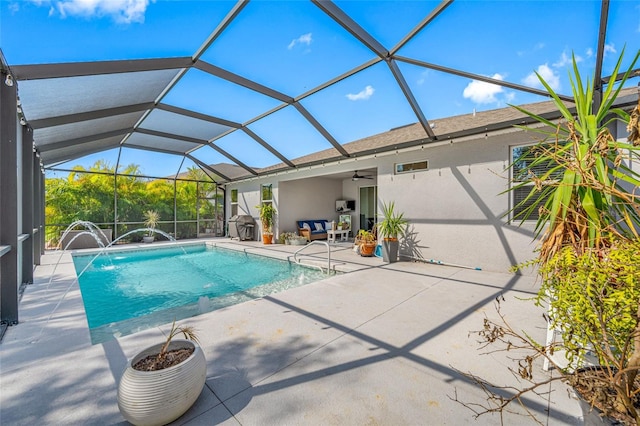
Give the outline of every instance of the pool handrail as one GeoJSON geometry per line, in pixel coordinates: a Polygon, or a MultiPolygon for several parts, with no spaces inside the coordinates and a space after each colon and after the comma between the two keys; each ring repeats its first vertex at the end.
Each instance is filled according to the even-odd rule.
{"type": "MultiPolygon", "coordinates": [[[[313,245],[325,245],[327,249],[327,274],[329,274],[331,270],[331,251],[330,246],[327,242],[323,241],[311,241],[310,243],[302,247],[295,252],[294,253],[293,258],[295,263],[300,264],[300,262],[297,257],[300,252],[313,245]]],[[[321,269],[322,271],[322,267],[318,267],[321,269]]]]}

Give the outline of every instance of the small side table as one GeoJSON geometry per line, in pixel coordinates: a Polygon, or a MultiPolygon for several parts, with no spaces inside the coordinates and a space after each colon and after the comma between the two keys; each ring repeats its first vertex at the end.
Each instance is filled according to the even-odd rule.
{"type": "Polygon", "coordinates": [[[336,237],[340,237],[340,241],[348,241],[349,230],[327,230],[327,232],[328,242],[333,243],[337,242],[336,241],[336,237]]]}

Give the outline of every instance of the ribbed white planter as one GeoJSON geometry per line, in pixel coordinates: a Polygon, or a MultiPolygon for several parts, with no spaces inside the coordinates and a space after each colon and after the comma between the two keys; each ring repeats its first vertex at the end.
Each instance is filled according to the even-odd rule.
{"type": "Polygon", "coordinates": [[[170,345],[169,350],[191,347],[195,348],[194,352],[188,359],[177,365],[166,369],[155,371],[138,371],[133,369],[132,365],[149,355],[158,353],[163,344],[158,344],[147,348],[130,360],[123,374],[118,389],[118,404],[120,411],[127,421],[135,425],[164,425],[173,421],[186,412],[198,398],[204,386],[206,375],[206,362],[203,352],[199,346],[192,341],[184,340],[173,340],[170,345]]]}

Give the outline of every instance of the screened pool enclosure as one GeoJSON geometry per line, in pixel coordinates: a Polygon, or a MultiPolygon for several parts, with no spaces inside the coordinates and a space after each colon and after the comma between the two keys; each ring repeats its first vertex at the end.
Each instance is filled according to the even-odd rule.
{"type": "Polygon", "coordinates": [[[449,129],[439,121],[448,117],[472,117],[478,112],[547,100],[547,93],[535,78],[534,71],[552,76],[562,100],[572,99],[566,69],[573,53],[583,75],[594,75],[596,91],[620,77],[611,75],[619,51],[626,48],[623,70],[640,47],[637,4],[621,1],[534,2],[401,1],[239,1],[149,1],[143,20],[124,22],[104,16],[63,16],[44,2],[5,2],[1,3],[0,100],[0,318],[4,327],[17,323],[21,287],[33,281],[33,269],[45,249],[57,245],[61,230],[75,220],[88,220],[113,231],[113,240],[143,225],[145,210],[160,213],[159,229],[177,239],[226,235],[227,220],[233,215],[228,185],[286,173],[292,174],[346,161],[512,128],[515,121],[494,116],[490,125],[475,126],[461,121],[449,129]],[[373,136],[406,127],[405,138],[387,139],[373,136]]]}
{"type": "MultiPolygon", "coordinates": [[[[110,230],[111,239],[120,243],[141,242],[143,232],[129,233],[133,230],[145,227],[144,220],[145,212],[152,211],[159,213],[159,222],[155,228],[175,239],[221,236],[225,234],[223,192],[199,169],[191,169],[173,178],[149,177],[141,175],[132,167],[119,173],[103,164],[98,163],[88,170],[77,168],[73,170],[54,169],[50,171],[62,177],[46,177],[45,182],[46,222],[45,227],[45,248],[65,248],[59,238],[69,225],[78,220],[88,221],[103,229],[110,230]]],[[[167,239],[158,232],[157,239],[167,239]]]]}

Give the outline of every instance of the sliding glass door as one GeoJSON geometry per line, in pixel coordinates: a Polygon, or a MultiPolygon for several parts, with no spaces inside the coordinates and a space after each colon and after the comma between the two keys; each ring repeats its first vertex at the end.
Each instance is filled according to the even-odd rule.
{"type": "Polygon", "coordinates": [[[378,186],[365,186],[359,188],[359,223],[360,229],[372,230],[373,226],[376,222],[377,187],[378,186]]]}

